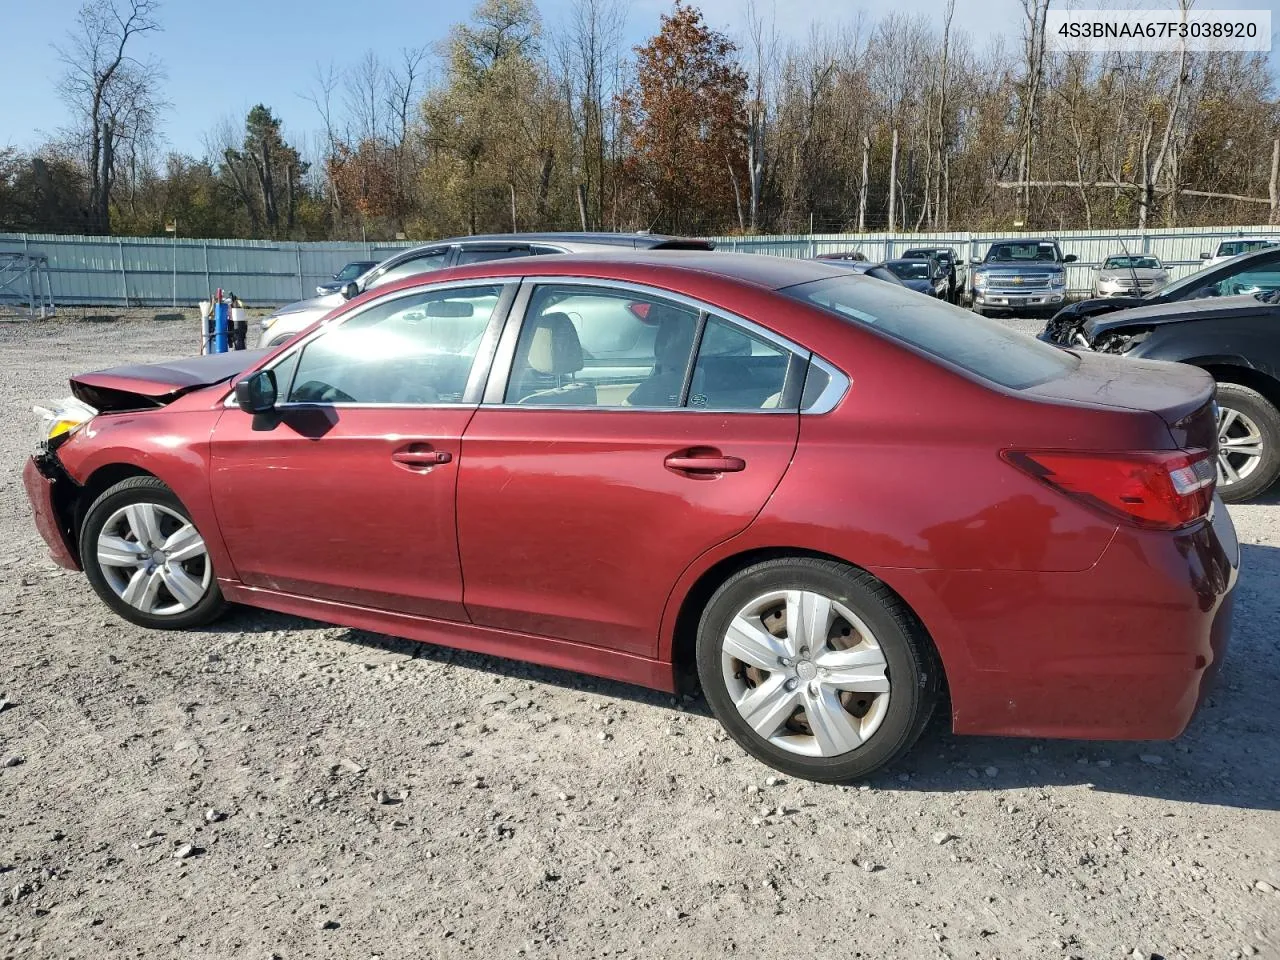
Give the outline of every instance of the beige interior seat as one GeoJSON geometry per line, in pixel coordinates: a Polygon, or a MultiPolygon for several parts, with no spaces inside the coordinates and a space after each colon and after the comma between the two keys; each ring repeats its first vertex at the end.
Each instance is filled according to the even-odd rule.
{"type": "Polygon", "coordinates": [[[594,406],[597,401],[595,388],[593,384],[574,381],[572,377],[585,366],[580,340],[569,316],[561,312],[549,312],[536,317],[523,358],[517,356],[515,368],[523,373],[521,388],[516,392],[520,404],[594,406]],[[557,384],[551,387],[544,386],[546,377],[556,378],[557,384]]]}

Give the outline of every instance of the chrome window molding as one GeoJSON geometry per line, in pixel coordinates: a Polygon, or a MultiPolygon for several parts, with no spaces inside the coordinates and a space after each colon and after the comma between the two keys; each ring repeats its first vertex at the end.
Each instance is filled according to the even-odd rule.
{"type": "Polygon", "coordinates": [[[807,415],[822,415],[833,411],[851,387],[851,380],[841,371],[814,353],[810,360],[810,365],[823,371],[829,378],[828,384],[814,401],[809,406],[801,408],[800,413],[807,415]]]}
{"type": "Polygon", "coordinates": [[[525,276],[511,309],[491,366],[481,405],[512,410],[656,412],[723,415],[732,413],[773,415],[820,414],[830,412],[845,394],[851,382],[845,374],[806,348],[750,320],[725,309],[667,289],[629,281],[618,281],[600,277],[552,276],[525,276]],[[813,404],[799,411],[790,408],[756,409],[679,406],[659,407],[539,404],[527,405],[505,403],[505,395],[519,338],[533,291],[539,285],[592,287],[610,291],[629,292],[682,305],[703,315],[713,316],[730,323],[810,364],[816,363],[830,378],[828,385],[813,404]]]}

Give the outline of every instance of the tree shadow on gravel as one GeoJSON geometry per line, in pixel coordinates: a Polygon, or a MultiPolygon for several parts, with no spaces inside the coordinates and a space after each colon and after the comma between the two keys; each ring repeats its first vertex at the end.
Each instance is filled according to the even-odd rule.
{"type": "MultiPolygon", "coordinates": [[[[1244,543],[1241,578],[1237,588],[1232,641],[1219,676],[1186,732],[1176,741],[1115,742],[955,736],[950,732],[946,705],[941,706],[921,739],[903,759],[868,782],[876,788],[926,792],[980,792],[1050,786],[1081,786],[1102,792],[1249,809],[1280,810],[1280,712],[1275,693],[1280,687],[1280,645],[1271,625],[1280,622],[1280,548],[1244,543]]],[[[711,717],[703,698],[675,698],[662,692],[572,672],[351,629],[342,639],[380,654],[430,661],[651,706],[711,717]]],[[[323,624],[271,612],[240,608],[240,612],[209,629],[214,632],[257,632],[328,627],[323,624]]]]}

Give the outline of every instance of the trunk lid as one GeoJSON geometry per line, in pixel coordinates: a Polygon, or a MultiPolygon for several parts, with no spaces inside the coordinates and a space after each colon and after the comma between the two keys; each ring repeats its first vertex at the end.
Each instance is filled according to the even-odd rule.
{"type": "Polygon", "coordinates": [[[1215,382],[1207,372],[1185,364],[1144,360],[1080,351],[1078,366],[1070,374],[1024,389],[1022,393],[1052,401],[1154,413],[1168,426],[1176,446],[1182,449],[1200,448],[1213,449],[1217,441],[1216,418],[1213,409],[1215,382]]]}
{"type": "Polygon", "coordinates": [[[184,394],[203,387],[229,380],[253,366],[270,351],[253,350],[204,355],[160,363],[127,365],[78,375],[70,380],[73,396],[101,412],[142,409],[165,406],[184,394]]]}

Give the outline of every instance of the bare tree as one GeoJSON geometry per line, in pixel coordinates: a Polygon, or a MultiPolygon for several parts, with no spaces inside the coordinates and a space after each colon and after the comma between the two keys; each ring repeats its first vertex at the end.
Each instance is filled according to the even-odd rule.
{"type": "MultiPolygon", "coordinates": [[[[1031,172],[1039,96],[1043,77],[1046,40],[1045,31],[1048,10],[1051,0],[1021,0],[1026,19],[1024,38],[1025,73],[1021,125],[1021,150],[1019,162],[1019,180],[1026,181],[1031,179],[1031,172]]],[[[1025,223],[1030,209],[1030,187],[1022,189],[1020,217],[1025,223]]]]}
{"type": "Polygon", "coordinates": [[[749,81],[747,101],[747,165],[750,195],[749,204],[749,227],[754,233],[759,227],[760,204],[765,174],[766,159],[765,153],[772,80],[778,53],[778,38],[776,28],[776,9],[771,8],[767,23],[755,0],[747,0],[746,9],[748,40],[746,47],[750,57],[750,63],[745,65],[749,81]]]}
{"type": "Polygon", "coordinates": [[[117,152],[122,144],[140,145],[153,134],[158,114],[164,105],[156,90],[163,71],[155,60],[140,60],[130,53],[138,37],[160,30],[157,0],[89,0],[80,7],[65,45],[55,47],[66,70],[60,84],[60,94],[80,124],[74,136],[84,145],[89,176],[89,218],[92,229],[101,233],[110,233],[110,207],[117,166],[117,152]]]}

